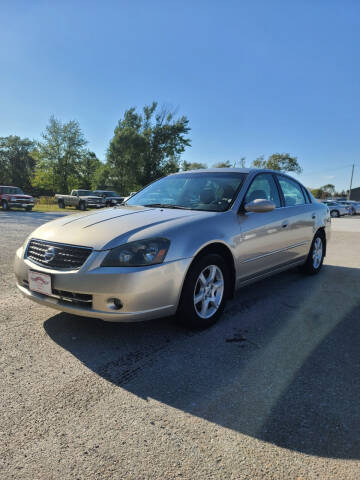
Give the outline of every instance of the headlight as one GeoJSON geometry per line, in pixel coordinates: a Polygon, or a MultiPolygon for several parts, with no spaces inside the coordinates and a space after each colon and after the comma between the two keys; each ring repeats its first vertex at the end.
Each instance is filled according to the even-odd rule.
{"type": "Polygon", "coordinates": [[[163,262],[171,242],[167,239],[161,238],[154,238],[152,239],[132,242],[122,245],[111,250],[109,252],[103,261],[101,266],[106,267],[126,267],[143,266],[159,264],[163,262]]]}

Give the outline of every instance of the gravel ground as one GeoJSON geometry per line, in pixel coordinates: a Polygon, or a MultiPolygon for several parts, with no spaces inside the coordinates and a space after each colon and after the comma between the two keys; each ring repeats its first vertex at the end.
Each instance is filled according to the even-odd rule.
{"type": "Polygon", "coordinates": [[[360,218],[333,219],[333,236],[323,270],[317,277],[305,277],[293,270],[240,290],[228,306],[224,319],[211,329],[201,332],[189,332],[175,325],[168,319],[133,325],[116,325],[60,313],[27,301],[17,292],[12,271],[12,261],[15,250],[35,227],[53,218],[54,214],[0,212],[0,407],[0,479],[122,479],[126,480],[159,479],[278,479],[360,479],[360,473],[360,218]]]}

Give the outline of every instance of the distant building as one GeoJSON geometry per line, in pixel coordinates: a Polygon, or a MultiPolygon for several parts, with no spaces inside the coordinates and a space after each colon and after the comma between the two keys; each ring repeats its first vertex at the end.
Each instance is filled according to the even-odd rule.
{"type": "Polygon", "coordinates": [[[360,187],[359,187],[351,190],[350,199],[351,200],[360,201],[360,187]]]}

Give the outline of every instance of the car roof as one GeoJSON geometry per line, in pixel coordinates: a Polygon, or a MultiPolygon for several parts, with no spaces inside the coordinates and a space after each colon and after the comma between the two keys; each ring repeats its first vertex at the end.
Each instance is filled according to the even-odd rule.
{"type": "Polygon", "coordinates": [[[266,173],[279,174],[285,176],[290,179],[298,183],[308,190],[300,181],[296,179],[288,173],[282,171],[269,169],[251,168],[238,168],[227,167],[223,168],[216,168],[202,169],[182,171],[174,173],[170,175],[192,174],[215,173],[235,173],[233,174],[240,173],[244,174],[259,173],[266,173]]]}
{"type": "Polygon", "coordinates": [[[287,176],[292,177],[286,173],[278,170],[267,169],[251,168],[238,168],[226,167],[224,168],[213,168],[203,169],[189,170],[177,172],[171,175],[189,174],[208,173],[242,173],[247,174],[255,172],[258,173],[270,173],[281,174],[287,176]]]}

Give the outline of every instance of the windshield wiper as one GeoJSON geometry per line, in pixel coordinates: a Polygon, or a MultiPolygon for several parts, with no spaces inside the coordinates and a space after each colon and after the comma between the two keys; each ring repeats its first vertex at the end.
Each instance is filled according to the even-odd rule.
{"type": "Polygon", "coordinates": [[[187,209],[189,208],[179,205],[167,204],[157,203],[154,203],[150,204],[146,204],[142,206],[147,207],[152,207],[157,208],[155,207],[162,208],[181,209],[187,209]]]}

